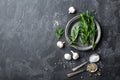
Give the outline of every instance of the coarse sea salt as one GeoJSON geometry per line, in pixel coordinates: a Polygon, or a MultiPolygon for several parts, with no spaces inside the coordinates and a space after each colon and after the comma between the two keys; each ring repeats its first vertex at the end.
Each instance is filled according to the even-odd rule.
{"type": "Polygon", "coordinates": [[[93,63],[94,62],[98,62],[100,60],[100,56],[97,54],[92,54],[89,58],[89,62],[93,63]]]}

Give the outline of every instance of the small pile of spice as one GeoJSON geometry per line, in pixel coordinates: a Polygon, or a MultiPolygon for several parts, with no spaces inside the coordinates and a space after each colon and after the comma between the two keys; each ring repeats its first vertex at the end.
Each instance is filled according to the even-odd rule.
{"type": "Polygon", "coordinates": [[[90,72],[96,72],[98,68],[96,64],[95,63],[91,63],[87,65],[87,71],[90,72]]]}

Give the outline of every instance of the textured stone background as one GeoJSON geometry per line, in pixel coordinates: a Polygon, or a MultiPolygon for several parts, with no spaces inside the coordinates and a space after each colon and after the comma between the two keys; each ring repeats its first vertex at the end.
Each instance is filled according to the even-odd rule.
{"type": "MultiPolygon", "coordinates": [[[[82,77],[82,80],[120,80],[120,0],[0,0],[0,80],[80,80],[82,77]],[[57,49],[56,44],[57,40],[55,36],[55,31],[58,26],[62,26],[64,28],[68,21],[73,17],[82,12],[87,11],[85,10],[90,10],[100,24],[102,29],[102,37],[100,43],[96,46],[99,46],[93,51],[91,51],[93,50],[81,52],[83,51],[78,51],[80,54],[81,58],[77,61],[70,61],[72,62],[65,61],[63,57],[64,53],[68,52],[73,48],[65,47],[65,49],[57,49]],[[93,54],[91,53],[96,53],[100,54],[101,58],[101,66],[103,67],[101,70],[102,75],[95,78],[96,77],[90,77],[88,73],[86,72],[85,72],[74,77],[69,79],[66,76],[67,73],[70,72],[71,68],[81,63],[87,59],[90,54],[93,54]],[[77,10],[77,14],[68,14],[68,9],[70,6],[74,6],[77,10]]],[[[62,41],[66,41],[63,35],[62,41]]]]}

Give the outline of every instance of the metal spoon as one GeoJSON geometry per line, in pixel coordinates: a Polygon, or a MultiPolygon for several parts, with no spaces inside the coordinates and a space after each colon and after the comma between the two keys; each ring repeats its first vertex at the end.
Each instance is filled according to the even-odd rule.
{"type": "Polygon", "coordinates": [[[72,72],[67,74],[67,77],[71,77],[76,75],[85,71],[92,73],[96,72],[98,69],[98,67],[95,63],[91,63],[87,65],[86,69],[79,70],[80,71],[72,72]],[[90,70],[92,71],[87,70],[87,68],[92,64],[94,64],[96,68],[95,70],[90,70]]]}
{"type": "Polygon", "coordinates": [[[73,70],[71,71],[75,71],[82,67],[89,62],[92,63],[98,62],[100,60],[100,56],[97,54],[92,54],[91,56],[90,54],[89,61],[84,62],[81,64],[71,69],[73,70]]]}
{"type": "Polygon", "coordinates": [[[84,62],[81,64],[73,68],[72,67],[72,71],[75,71],[82,67],[89,62],[86,62],[88,61],[84,62]]]}
{"type": "Polygon", "coordinates": [[[85,71],[85,69],[81,70],[75,72],[72,72],[67,74],[67,77],[71,77],[75,75],[85,71]]]}

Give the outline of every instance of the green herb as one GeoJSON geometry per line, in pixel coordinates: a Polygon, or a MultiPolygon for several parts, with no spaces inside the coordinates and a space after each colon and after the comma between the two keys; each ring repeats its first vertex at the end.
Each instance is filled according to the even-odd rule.
{"type": "Polygon", "coordinates": [[[78,41],[77,41],[79,33],[79,26],[77,26],[73,29],[73,33],[70,37],[69,35],[69,44],[72,45],[77,45],[78,41]]]}
{"type": "Polygon", "coordinates": [[[64,30],[60,27],[56,29],[56,37],[59,39],[62,37],[63,33],[64,30]]]}
{"type": "Polygon", "coordinates": [[[84,12],[86,13],[80,14],[80,23],[81,21],[80,30],[80,34],[81,42],[84,44],[89,44],[94,46],[95,44],[95,40],[94,42],[96,30],[95,26],[94,17],[90,15],[89,11],[84,12]]]}

